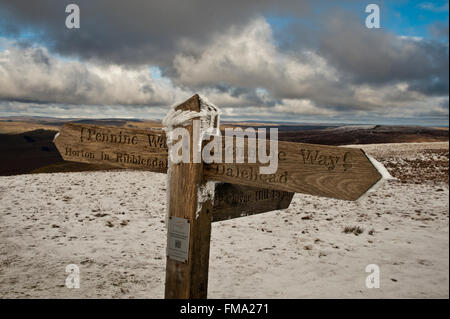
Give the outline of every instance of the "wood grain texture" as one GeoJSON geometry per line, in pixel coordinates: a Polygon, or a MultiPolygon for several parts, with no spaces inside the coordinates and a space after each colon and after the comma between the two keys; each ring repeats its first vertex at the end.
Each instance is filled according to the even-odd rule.
{"type": "MultiPolygon", "coordinates": [[[[299,143],[283,142],[278,142],[278,167],[275,174],[259,174],[259,167],[269,165],[258,163],[248,163],[248,155],[246,150],[244,154],[244,163],[238,163],[206,164],[204,168],[205,179],[257,187],[288,191],[347,200],[356,200],[372,186],[381,179],[381,175],[372,164],[363,151],[359,149],[299,143]]],[[[228,149],[223,136],[222,147],[223,163],[225,159],[225,151],[236,152],[236,147],[228,149]]],[[[243,144],[247,151],[248,138],[244,138],[243,144]]],[[[266,141],[266,149],[270,150],[269,141],[266,141]]]]}
{"type": "Polygon", "coordinates": [[[103,164],[111,166],[146,170],[165,173],[167,169],[168,154],[165,135],[163,131],[155,129],[149,129],[145,130],[81,124],[67,123],[61,129],[53,141],[64,160],[68,161],[88,163],[103,164]]]}
{"type": "Polygon", "coordinates": [[[225,183],[216,183],[213,208],[213,222],[231,219],[241,217],[282,209],[288,208],[293,197],[294,193],[290,192],[275,190],[225,183]]]}
{"type": "MultiPolygon", "coordinates": [[[[170,197],[169,198],[169,216],[174,216],[184,218],[189,220],[191,225],[190,230],[189,259],[187,263],[178,262],[167,257],[166,270],[165,298],[170,299],[194,299],[207,297],[209,257],[212,211],[212,203],[210,200],[201,204],[200,211],[197,213],[198,205],[198,195],[199,189],[204,182],[203,177],[203,163],[181,163],[171,165],[169,172],[170,197]]],[[[176,108],[183,110],[199,111],[200,106],[199,97],[196,95],[176,108]]],[[[193,140],[192,121],[191,124],[184,127],[189,131],[192,145],[193,140]]]]}

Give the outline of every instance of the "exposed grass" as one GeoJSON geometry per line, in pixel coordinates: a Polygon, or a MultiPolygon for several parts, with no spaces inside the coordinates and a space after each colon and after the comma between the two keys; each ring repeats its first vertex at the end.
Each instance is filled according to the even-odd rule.
{"type": "Polygon", "coordinates": [[[347,234],[352,233],[357,236],[363,233],[364,231],[364,229],[358,226],[346,226],[343,231],[343,232],[347,234]]]}
{"type": "Polygon", "coordinates": [[[30,172],[32,174],[46,173],[65,172],[78,172],[89,171],[110,170],[116,170],[121,168],[112,167],[104,165],[96,164],[75,163],[73,162],[60,162],[41,167],[30,172]]]}

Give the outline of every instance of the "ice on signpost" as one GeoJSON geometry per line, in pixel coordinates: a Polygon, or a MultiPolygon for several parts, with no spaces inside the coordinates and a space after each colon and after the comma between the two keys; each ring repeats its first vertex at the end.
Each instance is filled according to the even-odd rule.
{"type": "Polygon", "coordinates": [[[372,164],[382,176],[380,180],[377,181],[372,187],[368,189],[366,193],[365,193],[358,199],[359,201],[367,197],[367,194],[373,192],[382,186],[383,183],[389,180],[396,180],[396,178],[392,176],[384,165],[373,157],[367,154],[365,154],[372,164]]]}

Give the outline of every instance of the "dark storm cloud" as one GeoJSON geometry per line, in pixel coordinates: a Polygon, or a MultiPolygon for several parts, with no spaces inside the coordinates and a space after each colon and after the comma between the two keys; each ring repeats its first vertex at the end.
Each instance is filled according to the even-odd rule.
{"type": "Polygon", "coordinates": [[[382,29],[368,29],[356,19],[349,16],[339,15],[334,15],[326,29],[321,35],[319,49],[321,54],[334,66],[338,68],[352,83],[382,85],[403,81],[411,84],[420,91],[428,94],[448,94],[448,74],[449,60],[448,43],[424,39],[416,39],[408,37],[401,37],[388,33],[382,29]]]}
{"type": "Polygon", "coordinates": [[[288,13],[300,16],[309,12],[305,1],[292,0],[275,2],[267,0],[241,1],[237,0],[217,1],[205,0],[183,1],[175,0],[153,1],[131,0],[88,0],[66,1],[42,0],[38,1],[18,0],[1,0],[0,11],[5,17],[1,27],[10,32],[18,32],[23,29],[36,31],[53,49],[63,54],[75,54],[85,58],[92,58],[107,62],[123,64],[133,64],[148,63],[166,66],[170,65],[180,43],[187,39],[195,42],[197,47],[188,48],[194,54],[217,32],[222,31],[232,25],[242,25],[248,22],[252,17],[269,12],[281,14],[288,13]],[[81,13],[81,28],[69,30],[65,26],[65,7],[70,3],[75,3],[79,5],[81,13]]]}
{"type": "MultiPolygon", "coordinates": [[[[319,53],[341,72],[344,79],[353,83],[383,84],[399,81],[410,81],[421,93],[444,94],[448,92],[448,44],[430,40],[418,41],[408,38],[400,38],[383,30],[367,29],[358,16],[343,13],[335,9],[319,17],[311,9],[308,1],[289,0],[276,2],[268,0],[240,1],[236,0],[226,1],[197,0],[191,1],[168,0],[164,1],[119,0],[37,1],[15,0],[0,0],[0,11],[2,15],[1,27],[8,32],[32,31],[52,49],[64,55],[75,55],[107,64],[114,63],[131,65],[144,64],[154,64],[163,68],[163,75],[176,79],[177,74],[173,68],[173,59],[176,54],[199,56],[213,39],[233,25],[245,26],[254,17],[269,13],[307,18],[312,24],[325,25],[323,29],[312,28],[296,22],[286,30],[286,38],[292,40],[289,34],[296,37],[301,48],[318,45],[319,53]],[[81,13],[81,29],[70,30],[65,27],[65,7],[73,1],[79,5],[81,13]]],[[[448,32],[448,26],[438,24],[429,27],[439,34],[448,32]]]]}
{"type": "Polygon", "coordinates": [[[76,0],[72,1],[42,0],[38,1],[0,0],[0,31],[9,38],[0,38],[0,65],[0,113],[2,100],[24,108],[27,102],[50,103],[44,112],[52,112],[53,103],[81,104],[105,106],[166,106],[184,99],[196,91],[204,94],[214,103],[228,109],[233,116],[243,112],[270,117],[273,113],[334,115],[344,113],[381,113],[414,114],[427,111],[448,114],[448,42],[439,37],[448,32],[448,26],[437,24],[429,27],[436,38],[420,39],[401,37],[383,30],[367,29],[359,11],[353,14],[343,13],[341,1],[331,9],[329,2],[289,0],[278,2],[270,0],[240,1],[175,0],[163,1],[76,0]],[[81,9],[81,28],[69,30],[65,26],[65,6],[74,1],[81,9]],[[271,20],[262,16],[290,17],[291,24],[282,28],[271,20]],[[151,64],[161,68],[162,78],[149,71],[151,64]],[[311,10],[310,6],[318,7],[323,10],[311,10]],[[81,59],[66,59],[78,55],[81,59]]]}

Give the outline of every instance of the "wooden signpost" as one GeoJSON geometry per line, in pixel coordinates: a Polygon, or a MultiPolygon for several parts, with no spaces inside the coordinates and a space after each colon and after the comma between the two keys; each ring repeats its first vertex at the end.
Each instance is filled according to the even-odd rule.
{"type": "MultiPolygon", "coordinates": [[[[154,129],[142,130],[126,128],[76,124],[64,125],[53,141],[64,160],[87,163],[99,163],[119,167],[168,173],[168,200],[167,205],[168,221],[165,298],[207,298],[211,223],[218,221],[288,208],[295,192],[347,200],[356,200],[383,177],[362,150],[358,149],[288,142],[278,142],[278,166],[274,174],[260,174],[261,162],[249,163],[247,153],[242,161],[223,162],[206,164],[201,161],[172,163],[170,153],[175,141],[168,142],[166,131],[154,129]]],[[[189,133],[190,159],[195,157],[195,120],[201,120],[203,130],[217,129],[219,125],[216,108],[197,95],[195,95],[172,110],[170,114],[183,117],[183,121],[174,121],[166,130],[170,137],[173,130],[182,127],[189,133]]],[[[222,141],[222,155],[231,150],[225,147],[225,137],[219,137],[222,141]]],[[[248,151],[249,138],[244,138],[243,144],[248,151]]],[[[266,149],[270,149],[270,142],[265,139],[266,149]]],[[[237,152],[235,147],[231,149],[234,158],[237,152]]],[[[198,147],[203,148],[205,143],[199,143],[198,147]]]]}

